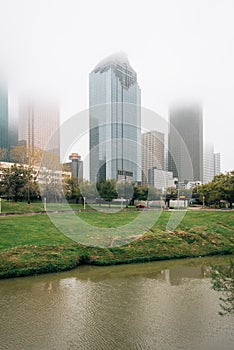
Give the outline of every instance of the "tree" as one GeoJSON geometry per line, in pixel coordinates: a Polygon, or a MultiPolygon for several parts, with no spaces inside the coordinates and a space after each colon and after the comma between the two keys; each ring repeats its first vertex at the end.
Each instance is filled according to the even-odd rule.
{"type": "Polygon", "coordinates": [[[16,163],[23,165],[21,164],[28,164],[28,150],[27,146],[23,145],[19,145],[11,148],[9,156],[10,161],[16,163]]]}
{"type": "Polygon", "coordinates": [[[23,166],[18,166],[14,164],[9,168],[3,168],[1,169],[2,175],[2,179],[0,183],[1,188],[1,192],[7,196],[14,199],[16,203],[20,197],[21,199],[25,196],[25,192],[29,193],[30,189],[30,182],[33,180],[32,169],[28,168],[26,168],[23,166]]]}
{"type": "Polygon", "coordinates": [[[134,200],[144,200],[142,201],[151,200],[159,200],[161,197],[161,191],[152,186],[140,186],[134,185],[133,187],[132,204],[134,203],[134,200]]]}
{"type": "Polygon", "coordinates": [[[140,186],[134,185],[133,188],[133,195],[132,199],[131,204],[134,205],[134,201],[139,199],[140,194],[139,187],[140,186]]]}
{"type": "Polygon", "coordinates": [[[110,203],[113,199],[118,198],[118,194],[116,190],[116,181],[112,179],[104,181],[97,183],[97,190],[101,198],[110,203]]]}
{"type": "Polygon", "coordinates": [[[160,200],[162,195],[162,192],[153,186],[149,186],[148,191],[148,199],[149,201],[154,200],[160,200]]]}
{"type": "Polygon", "coordinates": [[[234,314],[234,261],[231,261],[229,266],[214,268],[213,266],[211,273],[212,280],[213,282],[213,288],[214,290],[223,292],[224,296],[219,298],[222,303],[220,305],[223,311],[219,312],[221,316],[232,314],[234,314]]]}
{"type": "Polygon", "coordinates": [[[216,204],[220,207],[221,201],[221,200],[225,200],[229,203],[229,207],[232,208],[232,204],[234,201],[234,171],[232,171],[224,174],[220,174],[215,176],[212,182],[199,186],[200,200],[202,201],[203,195],[205,198],[205,202],[207,205],[216,204]]]}
{"type": "Polygon", "coordinates": [[[21,164],[26,164],[30,166],[36,167],[40,167],[43,154],[43,150],[39,149],[41,148],[35,147],[31,148],[31,147],[24,145],[19,145],[11,148],[10,153],[10,161],[13,162],[21,164]]]}
{"type": "Polygon", "coordinates": [[[66,199],[71,200],[76,200],[77,204],[78,202],[78,201],[81,196],[81,194],[77,179],[78,178],[66,178],[63,184],[63,189],[66,199]]]}
{"type": "Polygon", "coordinates": [[[116,187],[118,195],[118,198],[123,198],[129,200],[133,197],[133,187],[131,183],[127,182],[119,182],[121,183],[117,183],[116,187]]]}
{"type": "Polygon", "coordinates": [[[0,161],[6,161],[7,159],[7,154],[8,152],[6,148],[0,148],[0,161]]]}
{"type": "Polygon", "coordinates": [[[138,189],[138,198],[139,200],[143,200],[146,201],[148,197],[148,187],[146,186],[139,186],[138,189]]]}
{"type": "Polygon", "coordinates": [[[85,180],[79,184],[80,191],[83,198],[85,197],[85,200],[89,203],[90,203],[94,202],[96,197],[97,197],[96,184],[94,183],[90,183],[89,181],[85,180]]]}

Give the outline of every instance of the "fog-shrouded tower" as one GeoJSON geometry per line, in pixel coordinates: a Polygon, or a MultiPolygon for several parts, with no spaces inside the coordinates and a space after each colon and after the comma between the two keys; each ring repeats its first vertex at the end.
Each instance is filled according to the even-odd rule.
{"type": "Polygon", "coordinates": [[[8,147],[8,93],[7,88],[3,85],[1,83],[0,88],[0,148],[4,148],[7,149],[8,147]]]}
{"type": "Polygon", "coordinates": [[[220,153],[214,153],[214,175],[219,175],[221,172],[221,158],[220,153]]]}
{"type": "Polygon", "coordinates": [[[141,176],[141,91],[137,81],[137,75],[130,65],[126,54],[122,53],[118,53],[110,56],[100,62],[90,74],[89,87],[90,127],[90,181],[94,182],[111,179],[141,182],[141,176]]]}
{"type": "Polygon", "coordinates": [[[51,102],[40,100],[28,99],[24,100],[22,99],[19,104],[19,144],[24,144],[30,149],[38,149],[51,151],[59,156],[60,152],[60,133],[59,135],[60,116],[59,107],[56,102],[51,102]]]}
{"type": "Polygon", "coordinates": [[[173,172],[174,177],[178,177],[180,181],[188,180],[191,181],[203,181],[203,115],[201,103],[187,103],[174,104],[170,109],[169,122],[170,128],[168,138],[168,170],[173,172]]]}

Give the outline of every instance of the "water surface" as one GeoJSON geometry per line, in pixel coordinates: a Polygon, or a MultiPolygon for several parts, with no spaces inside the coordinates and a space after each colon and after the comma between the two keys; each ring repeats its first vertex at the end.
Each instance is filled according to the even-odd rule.
{"type": "Polygon", "coordinates": [[[234,316],[222,317],[218,314],[220,310],[220,293],[212,290],[209,275],[210,265],[227,264],[230,258],[226,257],[201,258],[106,267],[84,266],[68,272],[23,278],[0,280],[0,349],[25,350],[44,349],[83,349],[118,350],[122,349],[189,350],[234,350],[234,316]]]}

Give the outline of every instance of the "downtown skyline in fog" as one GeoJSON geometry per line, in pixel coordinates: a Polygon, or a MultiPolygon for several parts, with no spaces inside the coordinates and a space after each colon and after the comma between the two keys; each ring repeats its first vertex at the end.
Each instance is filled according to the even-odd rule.
{"type": "MultiPolygon", "coordinates": [[[[234,1],[218,0],[195,1],[191,0],[122,1],[116,2],[104,0],[97,1],[13,0],[0,0],[0,71],[8,77],[11,90],[17,93],[36,91],[58,97],[60,102],[62,122],[79,112],[88,108],[89,89],[88,82],[89,74],[98,62],[108,55],[120,51],[126,52],[133,68],[137,73],[142,95],[142,106],[150,109],[167,119],[170,104],[177,100],[182,101],[188,99],[203,101],[204,137],[215,144],[215,151],[221,153],[221,171],[234,169],[233,153],[234,145],[232,141],[234,125],[233,95],[234,87],[234,51],[233,47],[234,25],[233,21],[234,9],[234,1]]],[[[83,156],[85,149],[76,149],[83,156]]]]}

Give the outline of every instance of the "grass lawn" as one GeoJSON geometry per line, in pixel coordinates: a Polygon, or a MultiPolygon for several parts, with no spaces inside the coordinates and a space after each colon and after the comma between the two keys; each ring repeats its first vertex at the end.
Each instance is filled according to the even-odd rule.
{"type": "MultiPolygon", "coordinates": [[[[165,230],[169,218],[170,212],[163,212],[154,226],[145,234],[132,242],[127,241],[123,246],[106,248],[89,247],[75,242],[64,235],[54,226],[47,215],[18,216],[10,217],[0,217],[0,278],[67,270],[82,263],[102,265],[167,259],[233,253],[234,249],[234,212],[192,212],[187,213],[177,228],[173,230],[165,230]]],[[[96,227],[112,228],[121,226],[137,218],[140,213],[136,211],[124,211],[119,213],[83,212],[78,213],[80,219],[96,227]]]]}
{"type": "MultiPolygon", "coordinates": [[[[36,202],[32,202],[29,204],[26,202],[16,202],[16,203],[12,201],[2,200],[1,205],[1,212],[4,213],[26,213],[39,212],[44,211],[44,204],[40,201],[36,202]]],[[[47,210],[60,210],[67,209],[66,205],[62,203],[58,203],[54,204],[52,203],[48,203],[47,206],[47,210]]],[[[83,205],[81,204],[70,204],[70,208],[68,209],[78,210],[83,209],[83,205]]],[[[88,210],[88,208],[90,207],[86,206],[88,210]]]]}

